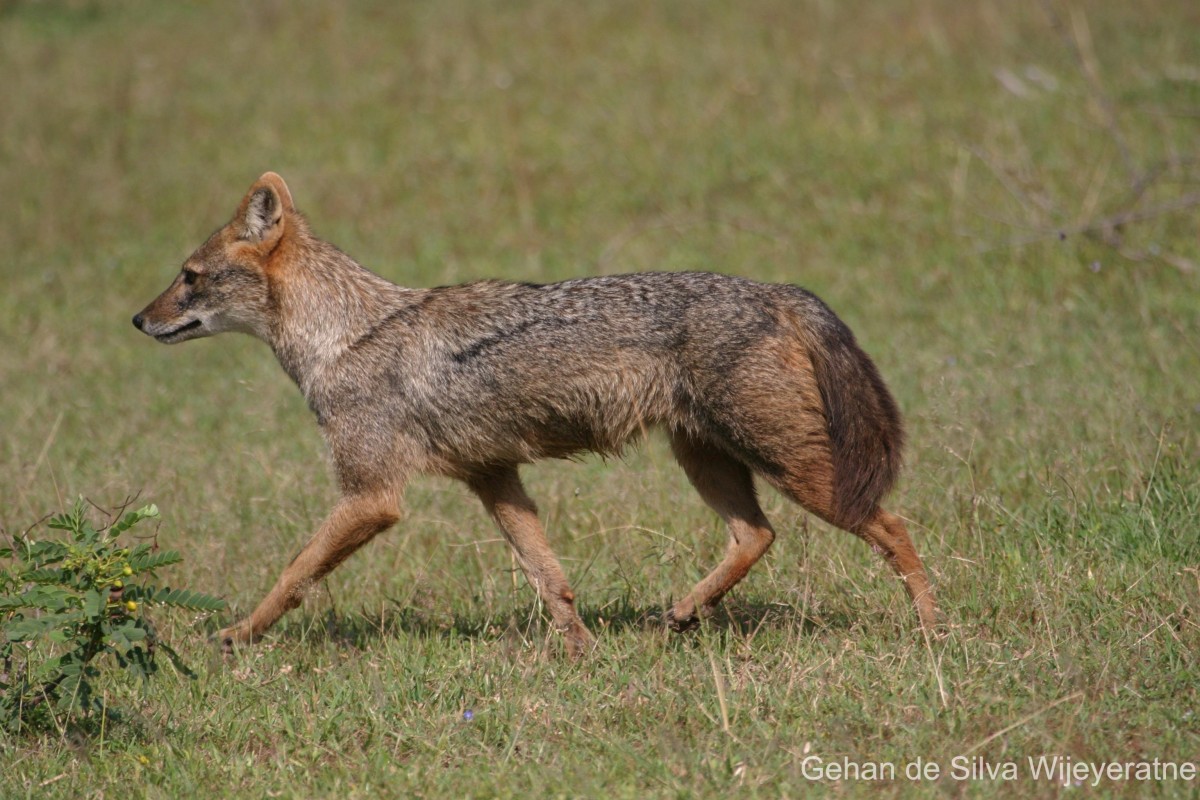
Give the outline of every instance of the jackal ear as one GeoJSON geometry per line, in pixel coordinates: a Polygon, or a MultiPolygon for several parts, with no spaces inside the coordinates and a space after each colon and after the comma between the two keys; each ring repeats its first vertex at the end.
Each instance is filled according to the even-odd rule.
{"type": "Polygon", "coordinates": [[[286,184],[280,176],[271,171],[263,175],[251,188],[241,203],[237,215],[241,228],[241,238],[252,243],[276,242],[283,232],[285,211],[293,211],[292,199],[286,184]]]}

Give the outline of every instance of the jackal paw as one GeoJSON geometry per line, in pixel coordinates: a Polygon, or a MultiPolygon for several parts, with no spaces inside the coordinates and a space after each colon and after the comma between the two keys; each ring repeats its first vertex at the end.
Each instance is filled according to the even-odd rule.
{"type": "Polygon", "coordinates": [[[578,622],[562,631],[568,656],[575,661],[581,660],[590,655],[597,645],[596,639],[582,623],[578,622]]]}
{"type": "Polygon", "coordinates": [[[922,621],[919,628],[931,641],[942,641],[948,638],[951,632],[952,627],[946,618],[938,611],[931,622],[922,621]]]}
{"type": "Polygon", "coordinates": [[[672,608],[667,611],[664,616],[664,620],[667,626],[673,631],[679,633],[684,633],[697,629],[700,624],[700,618],[694,611],[686,614],[677,614],[676,609],[672,608]]]}
{"type": "Polygon", "coordinates": [[[213,639],[220,647],[223,654],[229,655],[234,652],[235,647],[251,644],[256,640],[248,623],[244,621],[218,632],[213,639]]]}

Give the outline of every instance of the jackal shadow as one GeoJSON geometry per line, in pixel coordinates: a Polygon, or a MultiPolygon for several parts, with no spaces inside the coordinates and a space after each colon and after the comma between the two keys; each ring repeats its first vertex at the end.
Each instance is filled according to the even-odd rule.
{"type": "MultiPolygon", "coordinates": [[[[559,638],[539,606],[532,604],[510,607],[496,613],[449,613],[411,605],[402,606],[396,602],[375,611],[336,609],[299,615],[270,638],[285,642],[329,643],[342,648],[365,649],[379,640],[407,637],[486,642],[508,640],[554,651],[559,645],[559,638]]],[[[764,632],[787,633],[803,637],[813,636],[824,630],[847,630],[857,617],[849,611],[831,611],[816,615],[790,603],[753,601],[727,602],[701,623],[701,630],[720,631],[742,639],[764,632]]],[[[667,629],[664,614],[669,606],[647,605],[618,601],[599,607],[582,606],[579,616],[596,635],[601,650],[607,637],[627,631],[658,633],[681,648],[699,640],[694,631],[680,634],[667,629]]]]}

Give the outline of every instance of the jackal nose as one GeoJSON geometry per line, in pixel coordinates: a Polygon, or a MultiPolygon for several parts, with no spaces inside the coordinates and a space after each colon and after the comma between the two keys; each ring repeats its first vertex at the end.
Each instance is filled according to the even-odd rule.
{"type": "Polygon", "coordinates": [[[139,313],[132,318],[132,322],[135,327],[139,330],[143,330],[144,319],[143,315],[139,313]]]}

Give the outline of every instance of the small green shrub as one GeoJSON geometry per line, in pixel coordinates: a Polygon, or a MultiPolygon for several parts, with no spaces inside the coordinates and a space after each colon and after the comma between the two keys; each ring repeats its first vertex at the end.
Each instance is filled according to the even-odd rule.
{"type": "Polygon", "coordinates": [[[206,612],[224,609],[224,600],[182,589],[155,586],[150,580],[157,570],[183,560],[176,551],[161,551],[145,542],[128,546],[118,539],[135,525],[159,514],[154,504],[120,515],[111,524],[98,528],[91,524],[82,498],[67,512],[48,519],[48,528],[66,532],[65,540],[35,539],[26,534],[13,537],[12,547],[0,548],[0,557],[11,561],[0,573],[0,725],[9,732],[54,727],[63,731],[68,724],[93,720],[97,714],[113,716],[96,693],[93,682],[100,674],[99,662],[108,654],[122,670],[146,680],[157,671],[157,655],[164,652],[181,673],[192,675],[173,648],[163,641],[145,611],[147,607],[162,606],[206,612]]]}

